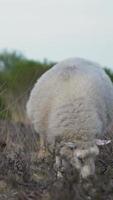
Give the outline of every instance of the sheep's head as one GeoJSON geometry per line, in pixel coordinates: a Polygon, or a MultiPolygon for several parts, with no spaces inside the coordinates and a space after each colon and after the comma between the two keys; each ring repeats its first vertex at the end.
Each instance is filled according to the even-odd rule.
{"type": "Polygon", "coordinates": [[[91,144],[86,142],[81,144],[82,143],[75,143],[69,142],[62,144],[59,153],[59,155],[62,161],[61,162],[63,166],[63,168],[67,168],[68,164],[71,164],[72,167],[79,171],[80,175],[82,178],[86,178],[94,174],[95,170],[95,159],[98,154],[99,154],[99,150],[98,145],[104,145],[110,143],[110,141],[104,140],[96,140],[95,143],[91,144]]]}

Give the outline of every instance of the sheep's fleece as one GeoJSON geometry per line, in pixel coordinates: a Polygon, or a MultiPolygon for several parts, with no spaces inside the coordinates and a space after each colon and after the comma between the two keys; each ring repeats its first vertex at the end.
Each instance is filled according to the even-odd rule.
{"type": "Polygon", "coordinates": [[[39,79],[35,85],[31,92],[30,97],[27,103],[27,113],[37,132],[42,135],[47,139],[48,143],[54,142],[55,136],[63,136],[65,140],[70,141],[74,140],[83,141],[92,141],[95,137],[99,138],[103,134],[105,129],[111,122],[113,118],[113,88],[112,83],[100,65],[80,58],[70,58],[59,63],[54,66],[44,74],[39,79]]]}

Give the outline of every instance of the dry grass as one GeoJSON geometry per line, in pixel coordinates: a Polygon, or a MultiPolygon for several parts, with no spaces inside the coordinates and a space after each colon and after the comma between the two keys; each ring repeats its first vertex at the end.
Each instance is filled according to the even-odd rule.
{"type": "MultiPolygon", "coordinates": [[[[64,173],[62,179],[56,179],[56,174],[53,166],[54,162],[54,158],[50,155],[46,160],[42,161],[37,159],[38,144],[39,136],[34,132],[30,126],[26,126],[21,123],[13,123],[6,121],[0,121],[0,200],[62,200],[107,200],[112,200],[113,198],[113,143],[105,147],[101,147],[99,156],[96,161],[96,173],[94,177],[85,181],[80,180],[79,177],[78,172],[72,169],[70,169],[64,173]]],[[[112,137],[111,135],[107,137],[112,137]]]]}

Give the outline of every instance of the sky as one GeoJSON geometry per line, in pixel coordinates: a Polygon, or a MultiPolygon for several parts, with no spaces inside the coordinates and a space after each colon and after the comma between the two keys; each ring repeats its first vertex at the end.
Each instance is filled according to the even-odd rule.
{"type": "Polygon", "coordinates": [[[55,61],[55,62],[71,57],[82,57],[99,63],[105,66],[111,67],[113,70],[113,0],[49,0],[0,0],[0,50],[6,49],[11,50],[17,50],[22,52],[26,57],[38,60],[42,60],[46,58],[51,61],[55,61]]]}

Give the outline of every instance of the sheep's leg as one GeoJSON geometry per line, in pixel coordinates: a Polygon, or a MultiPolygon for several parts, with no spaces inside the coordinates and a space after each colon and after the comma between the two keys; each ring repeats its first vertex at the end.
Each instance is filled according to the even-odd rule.
{"type": "Polygon", "coordinates": [[[44,136],[40,136],[40,148],[38,154],[38,158],[41,159],[45,159],[48,155],[47,145],[47,141],[44,136]]]}
{"type": "Polygon", "coordinates": [[[56,175],[58,179],[63,177],[61,171],[60,170],[62,163],[62,162],[59,156],[56,156],[55,163],[55,170],[56,168],[57,175],[56,175]]]}

